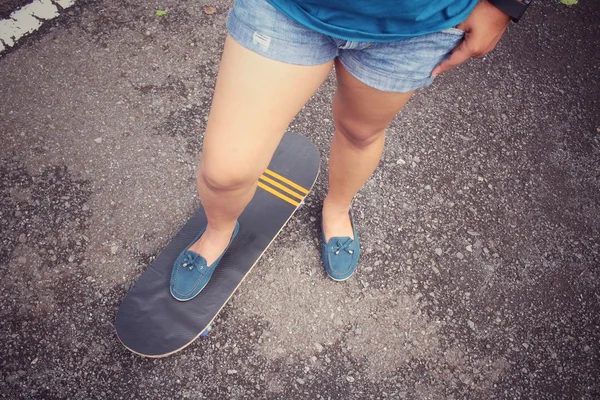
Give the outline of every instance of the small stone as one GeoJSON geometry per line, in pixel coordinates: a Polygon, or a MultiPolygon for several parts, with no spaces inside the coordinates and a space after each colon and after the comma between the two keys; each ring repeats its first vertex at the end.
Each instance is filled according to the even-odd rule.
{"type": "Polygon", "coordinates": [[[68,258],[68,262],[73,262],[75,260],[75,256],[74,255],[70,255],[68,258]]]}
{"type": "Polygon", "coordinates": [[[320,353],[324,350],[324,348],[320,343],[316,342],[314,345],[317,351],[320,353]]]}
{"type": "Polygon", "coordinates": [[[86,204],[85,203],[82,207],[82,211],[87,211],[89,210],[89,206],[86,204]]]}
{"type": "Polygon", "coordinates": [[[20,217],[22,216],[22,212],[20,210],[16,210],[18,211],[15,211],[14,215],[16,216],[14,217],[20,217]]]}
{"type": "Polygon", "coordinates": [[[475,330],[475,325],[473,321],[469,320],[467,322],[469,327],[473,330],[475,330]]]}
{"type": "Polygon", "coordinates": [[[39,359],[37,356],[36,358],[35,358],[31,361],[31,365],[33,365],[37,364],[37,363],[39,359]]]}
{"type": "Polygon", "coordinates": [[[440,248],[436,248],[435,251],[436,255],[441,256],[443,253],[442,249],[440,248]]]}
{"type": "Polygon", "coordinates": [[[102,143],[102,139],[103,138],[99,137],[95,139],[94,138],[94,142],[98,143],[98,144],[102,143]]]}
{"type": "Polygon", "coordinates": [[[351,376],[346,376],[346,380],[350,383],[352,383],[356,380],[351,376]]]}
{"type": "Polygon", "coordinates": [[[467,245],[466,248],[467,251],[472,252],[473,250],[473,249],[472,245],[467,245]]]}
{"type": "Polygon", "coordinates": [[[20,243],[25,243],[27,240],[27,238],[25,234],[21,234],[18,239],[20,243]]]}
{"type": "Polygon", "coordinates": [[[355,335],[361,335],[362,331],[362,329],[360,328],[356,328],[354,332],[355,332],[355,335]]]}
{"type": "Polygon", "coordinates": [[[212,6],[208,6],[203,8],[203,12],[207,15],[212,15],[216,13],[217,11],[216,7],[212,6]]]}
{"type": "Polygon", "coordinates": [[[439,269],[435,266],[431,266],[432,269],[436,275],[440,275],[440,273],[439,269]]]}
{"type": "Polygon", "coordinates": [[[237,370],[233,369],[229,369],[228,371],[227,369],[227,374],[231,375],[236,374],[237,374],[237,370]]]}
{"type": "Polygon", "coordinates": [[[299,378],[297,378],[296,381],[298,384],[303,385],[305,382],[303,379],[299,378]]]}
{"type": "Polygon", "coordinates": [[[111,245],[110,251],[112,255],[113,255],[117,254],[118,248],[118,246],[114,245],[112,247],[111,245]]]}
{"type": "Polygon", "coordinates": [[[463,258],[464,260],[464,256],[461,252],[457,252],[456,255],[457,258],[462,260],[463,258]]]}
{"type": "Polygon", "coordinates": [[[144,33],[145,36],[148,37],[152,34],[151,33],[149,30],[146,30],[144,33]]]}
{"type": "Polygon", "coordinates": [[[472,381],[470,377],[467,374],[461,373],[459,375],[459,380],[466,385],[470,385],[472,381]]]}
{"type": "Polygon", "coordinates": [[[467,233],[472,236],[478,236],[481,235],[477,232],[471,230],[467,230],[467,233]]]}
{"type": "Polygon", "coordinates": [[[401,158],[399,158],[396,162],[396,164],[403,165],[407,164],[406,163],[406,161],[401,158]]]}

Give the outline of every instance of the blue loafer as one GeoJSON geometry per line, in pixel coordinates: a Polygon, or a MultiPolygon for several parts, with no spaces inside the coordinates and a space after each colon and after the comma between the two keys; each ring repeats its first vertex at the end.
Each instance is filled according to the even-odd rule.
{"type": "Polygon", "coordinates": [[[177,258],[174,263],[170,283],[170,291],[173,297],[180,301],[189,301],[199,294],[202,289],[206,286],[221,259],[237,235],[239,229],[239,225],[236,221],[236,225],[227,248],[224,251],[214,263],[208,266],[205,258],[194,252],[188,250],[190,246],[198,240],[204,232],[206,228],[202,229],[196,237],[177,258]]]}
{"type": "Polygon", "coordinates": [[[354,239],[347,237],[332,237],[327,243],[322,229],[322,260],[326,271],[330,278],[336,281],[343,281],[351,277],[356,269],[360,255],[360,245],[353,219],[352,213],[350,210],[350,217],[352,225],[354,239]]]}

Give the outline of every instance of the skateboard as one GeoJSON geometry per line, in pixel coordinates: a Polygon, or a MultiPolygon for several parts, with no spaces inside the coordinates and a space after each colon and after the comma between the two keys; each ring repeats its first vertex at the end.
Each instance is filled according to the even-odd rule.
{"type": "Polygon", "coordinates": [[[211,329],[211,324],[251,270],[294,213],[300,208],[318,176],[320,164],[320,153],[309,140],[299,134],[288,132],[284,136],[274,154],[268,167],[259,179],[256,194],[239,218],[239,232],[217,267],[205,288],[192,301],[180,302],[172,297],[169,290],[170,276],[174,261],[206,224],[206,216],[201,206],[167,245],[131,288],[117,311],[115,325],[118,338],[127,349],[142,356],[155,358],[168,356],[182,350],[211,329]]]}

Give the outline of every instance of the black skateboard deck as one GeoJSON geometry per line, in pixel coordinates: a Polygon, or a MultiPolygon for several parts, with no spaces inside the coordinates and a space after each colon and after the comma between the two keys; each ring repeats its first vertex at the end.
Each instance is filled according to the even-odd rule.
{"type": "Polygon", "coordinates": [[[190,344],[210,328],[212,322],[293,214],[302,204],[317,178],[320,165],[320,155],[315,146],[307,139],[299,134],[288,132],[284,136],[271,161],[267,170],[261,175],[255,196],[239,218],[239,233],[222,259],[209,282],[199,295],[187,302],[179,302],[171,296],[169,289],[170,276],[174,261],[206,224],[206,216],[201,206],[140,277],[130,290],[117,312],[115,325],[118,337],[125,347],[133,352],[146,357],[162,357],[178,352],[190,344]]]}

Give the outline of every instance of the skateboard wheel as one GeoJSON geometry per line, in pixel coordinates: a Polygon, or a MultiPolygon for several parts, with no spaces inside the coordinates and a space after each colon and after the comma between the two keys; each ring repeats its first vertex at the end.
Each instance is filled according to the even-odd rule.
{"type": "Polygon", "coordinates": [[[200,337],[204,337],[208,336],[212,328],[212,324],[208,326],[200,335],[200,337]]]}

